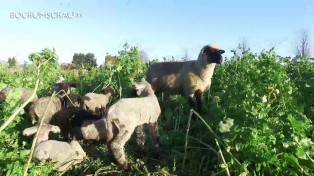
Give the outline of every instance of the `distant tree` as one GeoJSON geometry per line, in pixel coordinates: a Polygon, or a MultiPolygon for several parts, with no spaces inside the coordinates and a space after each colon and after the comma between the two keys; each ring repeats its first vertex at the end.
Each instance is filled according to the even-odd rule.
{"type": "Polygon", "coordinates": [[[11,57],[13,58],[8,58],[8,61],[9,67],[15,67],[17,65],[17,61],[15,57],[11,57]]]}
{"type": "Polygon", "coordinates": [[[296,48],[296,56],[298,57],[309,58],[311,57],[310,46],[310,40],[309,31],[307,30],[302,30],[300,34],[300,37],[297,43],[296,48]]]}
{"type": "Polygon", "coordinates": [[[88,68],[92,67],[96,67],[97,65],[96,59],[93,53],[89,53],[85,54],[81,53],[75,53],[73,57],[72,63],[75,64],[76,64],[77,67],[83,67],[81,66],[88,68]]]}

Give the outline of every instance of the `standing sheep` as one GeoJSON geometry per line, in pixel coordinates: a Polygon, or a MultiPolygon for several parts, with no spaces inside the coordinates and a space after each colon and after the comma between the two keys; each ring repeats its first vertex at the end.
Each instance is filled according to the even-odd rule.
{"type": "MultiPolygon", "coordinates": [[[[36,144],[33,155],[36,158],[40,160],[45,160],[49,159],[56,163],[56,168],[57,168],[59,172],[63,172],[70,168],[72,166],[79,163],[84,159],[85,153],[80,145],[77,141],[71,141],[71,143],[64,142],[53,140],[48,140],[48,136],[50,131],[54,132],[55,133],[59,133],[60,131],[59,127],[47,124],[43,124],[39,132],[38,138],[36,142],[36,144]]],[[[36,126],[31,127],[24,130],[23,133],[24,136],[29,136],[37,132],[38,128],[37,124],[36,126]]]]}
{"type": "Polygon", "coordinates": [[[84,104],[86,110],[93,113],[94,114],[101,116],[103,115],[103,111],[106,109],[106,105],[108,104],[110,97],[115,95],[115,94],[114,90],[110,87],[107,87],[102,90],[102,94],[92,93],[88,93],[83,96],[84,104]]]}
{"type": "MultiPolygon", "coordinates": [[[[101,119],[96,121],[90,120],[84,122],[81,128],[81,132],[85,140],[106,140],[109,149],[112,153],[117,162],[124,170],[128,170],[129,166],[127,161],[125,157],[124,148],[125,144],[130,138],[136,127],[140,127],[137,129],[143,130],[143,128],[139,128],[144,124],[148,124],[151,130],[155,145],[158,150],[159,146],[159,139],[158,126],[157,121],[160,115],[161,111],[157,98],[154,93],[149,83],[143,80],[139,83],[136,82],[134,86],[139,97],[135,98],[127,98],[121,99],[114,104],[106,110],[105,116],[101,119]]],[[[137,141],[139,145],[144,145],[144,141],[137,141]]],[[[143,136],[141,139],[145,139],[143,136]]],[[[143,135],[145,134],[141,133],[143,135]]]]}
{"type": "Polygon", "coordinates": [[[170,91],[176,91],[176,93],[180,93],[185,95],[188,99],[190,108],[196,108],[194,97],[197,103],[198,111],[201,112],[202,108],[202,94],[209,90],[211,84],[211,80],[216,64],[222,64],[222,54],[226,52],[220,49],[216,46],[211,44],[203,47],[200,52],[197,60],[182,62],[166,62],[156,63],[152,65],[148,68],[146,76],[148,81],[152,86],[153,90],[158,92],[159,91],[163,92],[170,91]]]}

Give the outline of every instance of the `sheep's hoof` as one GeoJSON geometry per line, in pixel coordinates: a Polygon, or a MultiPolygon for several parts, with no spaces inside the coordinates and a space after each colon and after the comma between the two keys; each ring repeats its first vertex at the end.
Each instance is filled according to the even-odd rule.
{"type": "Polygon", "coordinates": [[[131,169],[130,164],[127,163],[129,162],[124,162],[126,163],[121,164],[122,169],[126,172],[129,172],[131,169]]]}

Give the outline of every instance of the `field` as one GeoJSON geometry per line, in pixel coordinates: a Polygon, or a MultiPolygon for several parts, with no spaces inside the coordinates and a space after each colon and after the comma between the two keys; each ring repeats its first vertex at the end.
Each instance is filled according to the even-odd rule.
{"type": "MultiPolygon", "coordinates": [[[[314,148],[313,141],[314,137],[312,121],[314,120],[314,64],[307,58],[294,58],[277,56],[273,49],[256,54],[247,51],[243,53],[236,49],[233,56],[216,67],[210,92],[204,95],[204,112],[195,118],[190,118],[193,111],[189,110],[187,101],[184,97],[177,95],[158,95],[162,111],[159,121],[159,128],[161,136],[161,151],[157,158],[152,155],[150,142],[148,142],[148,156],[138,155],[133,136],[126,146],[127,159],[133,163],[132,170],[128,173],[121,170],[115,165],[104,144],[81,143],[87,155],[84,161],[73,169],[63,174],[68,175],[211,175],[255,175],[259,176],[276,175],[314,175],[314,148]]],[[[22,68],[18,67],[13,70],[6,65],[0,65],[0,89],[8,86],[34,89],[37,80],[39,80],[37,93],[39,97],[52,95],[54,82],[61,76],[68,80],[74,80],[78,86],[75,93],[99,92],[104,85],[109,85],[118,90],[120,96],[111,100],[110,105],[122,97],[131,97],[131,85],[135,80],[144,77],[148,64],[142,64],[139,53],[136,47],[125,46],[119,53],[116,64],[93,68],[89,71],[83,68],[78,70],[61,70],[57,62],[57,52],[46,49],[41,52],[30,54],[30,61],[34,64],[22,68]]],[[[0,175],[23,175],[32,144],[32,138],[22,136],[22,130],[32,125],[26,112],[21,111],[14,117],[13,121],[0,132],[0,175]]],[[[16,90],[9,94],[5,103],[0,104],[0,125],[2,126],[21,105],[19,101],[20,96],[16,90]]],[[[32,159],[27,174],[32,175],[58,175],[49,162],[39,162],[32,159]]],[[[51,138],[59,138],[56,134],[51,138]]]]}

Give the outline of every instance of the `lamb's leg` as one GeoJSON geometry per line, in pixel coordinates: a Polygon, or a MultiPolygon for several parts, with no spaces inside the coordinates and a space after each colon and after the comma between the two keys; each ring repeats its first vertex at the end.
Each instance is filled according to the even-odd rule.
{"type": "Polygon", "coordinates": [[[156,121],[155,123],[151,123],[149,124],[149,128],[151,133],[154,144],[155,149],[158,151],[160,146],[160,137],[158,129],[158,124],[156,121]]]}
{"type": "Polygon", "coordinates": [[[63,138],[64,141],[68,141],[69,143],[70,139],[71,138],[72,138],[70,131],[71,131],[71,124],[69,118],[64,116],[60,116],[62,117],[59,117],[60,122],[61,134],[63,138]]]}
{"type": "Polygon", "coordinates": [[[188,98],[190,109],[195,109],[195,105],[194,96],[192,95],[191,94],[188,98]]]}
{"type": "Polygon", "coordinates": [[[110,145],[111,151],[119,166],[120,165],[124,170],[128,170],[130,169],[127,161],[125,157],[124,147],[125,143],[129,140],[133,131],[132,132],[128,132],[130,131],[124,129],[120,129],[119,133],[117,135],[113,140],[110,145]]]}
{"type": "Polygon", "coordinates": [[[145,145],[146,137],[144,129],[145,126],[143,125],[139,125],[141,126],[136,127],[135,131],[136,137],[136,141],[137,145],[140,149],[140,152],[142,155],[146,155],[147,152],[145,150],[145,145]]]}
{"type": "Polygon", "coordinates": [[[202,94],[201,90],[197,90],[194,95],[195,95],[196,101],[197,103],[198,113],[202,113],[202,94]]]}

